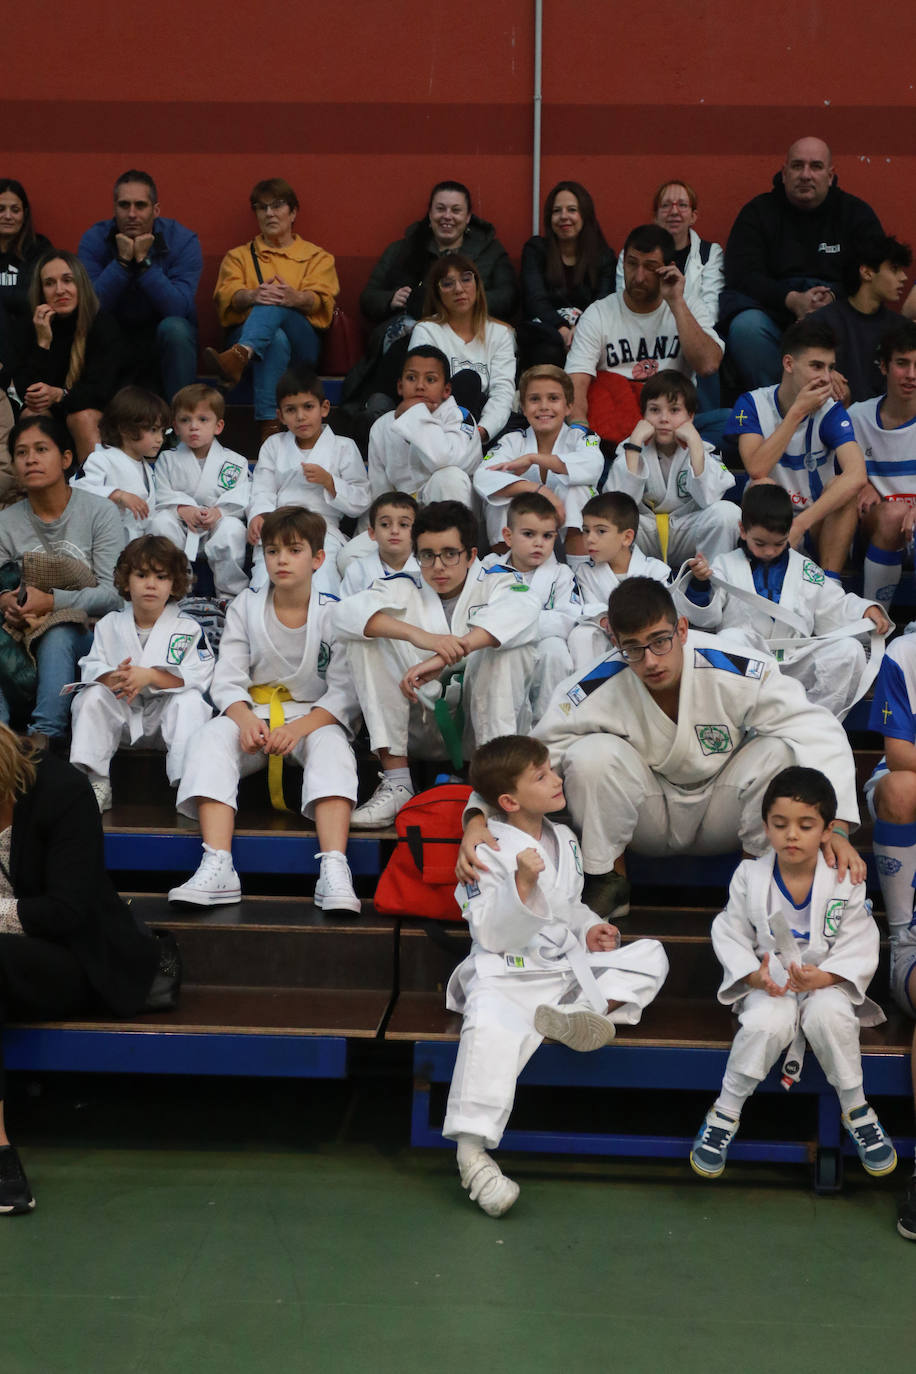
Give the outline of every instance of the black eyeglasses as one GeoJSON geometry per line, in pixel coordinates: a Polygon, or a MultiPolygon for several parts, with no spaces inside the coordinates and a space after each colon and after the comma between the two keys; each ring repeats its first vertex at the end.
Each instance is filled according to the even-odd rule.
{"type": "Polygon", "coordinates": [[[671,652],[676,634],[676,630],[672,632],[655,636],[645,645],[634,644],[626,648],[621,647],[619,651],[624,660],[630,664],[642,662],[648,650],[656,657],[662,657],[671,652]]]}
{"type": "Polygon", "coordinates": [[[438,559],[445,566],[455,566],[466,551],[462,548],[446,548],[438,552],[427,549],[419,550],[416,555],[417,560],[421,567],[432,567],[438,559]]]}

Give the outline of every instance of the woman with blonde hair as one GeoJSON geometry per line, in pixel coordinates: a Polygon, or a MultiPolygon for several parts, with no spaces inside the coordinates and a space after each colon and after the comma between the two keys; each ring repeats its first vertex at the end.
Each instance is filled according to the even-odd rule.
{"type": "Polygon", "coordinates": [[[30,285],[31,317],[22,322],[14,345],[11,370],[24,415],[48,414],[65,421],[75,443],[78,462],[82,462],[99,441],[98,424],[103,409],[116,390],[120,355],[120,333],[114,319],[99,310],[99,303],[85,268],[74,254],[53,248],[38,258],[30,285]]]}
{"type": "Polygon", "coordinates": [[[514,331],[507,325],[489,317],[486,294],[478,267],[474,261],[463,254],[448,253],[439,258],[428,273],[425,290],[424,315],[412,331],[408,351],[421,344],[430,344],[440,349],[450,361],[452,395],[477,421],[484,446],[503,429],[509,417],[515,393],[516,356],[514,331]]]}
{"type": "MultiPolygon", "coordinates": [[[[105,867],[101,821],[88,779],[65,761],[41,752],[0,724],[0,1027],[12,1020],[58,1020],[87,1012],[124,1018],[145,1010],[166,1010],[176,1005],[181,963],[173,937],[156,938],[130,911],[114,890],[105,867]]],[[[30,1212],[35,1204],[17,1152],[7,1137],[3,1113],[4,1077],[0,1052],[0,1214],[12,1215],[30,1212]]]]}

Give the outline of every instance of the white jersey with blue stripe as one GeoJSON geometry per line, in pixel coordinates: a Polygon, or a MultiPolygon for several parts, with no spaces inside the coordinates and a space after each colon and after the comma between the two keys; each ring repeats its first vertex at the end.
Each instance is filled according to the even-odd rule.
{"type": "MultiPolygon", "coordinates": [[[[836,475],[835,452],[840,446],[855,439],[852,423],[845,409],[831,398],[796,428],[782,456],[769,472],[769,477],[788,491],[796,511],[806,508],[817,500],[836,475]]],[[[779,385],[742,393],[724,429],[727,435],[759,434],[766,440],[785,419],[778,406],[779,385]]]]}
{"type": "Polygon", "coordinates": [[[857,402],[849,408],[849,415],[858,441],[865,457],[868,480],[882,498],[916,503],[916,417],[897,428],[887,429],[882,425],[881,410],[885,396],[857,402]]]}
{"type": "MultiPolygon", "coordinates": [[[[909,743],[916,743],[916,635],[906,634],[897,638],[888,646],[877,677],[868,725],[869,729],[884,736],[902,740],[909,743]]],[[[883,756],[871,776],[871,783],[888,769],[883,756]]]]}

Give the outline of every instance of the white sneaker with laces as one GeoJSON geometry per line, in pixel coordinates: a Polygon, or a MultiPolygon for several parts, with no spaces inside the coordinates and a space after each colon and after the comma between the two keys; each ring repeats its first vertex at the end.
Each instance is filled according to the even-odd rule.
{"type": "Polygon", "coordinates": [[[320,860],[320,868],[314,894],[314,902],[317,907],[325,911],[347,911],[359,913],[361,909],[361,902],[354,890],[351,872],[345,855],[338,851],[328,851],[317,854],[320,860]]]}
{"type": "Polygon", "coordinates": [[[110,781],[106,778],[91,779],[91,787],[101,814],[111,809],[113,802],[113,796],[110,781]]]}
{"type": "Polygon", "coordinates": [[[485,1151],[481,1150],[459,1169],[462,1186],[469,1192],[471,1200],[476,1202],[488,1216],[501,1217],[513,1206],[519,1195],[519,1185],[503,1174],[499,1166],[485,1151]]]}
{"type": "Polygon", "coordinates": [[[167,897],[170,902],[204,906],[238,903],[242,897],[239,878],[234,868],[230,852],[215,849],[204,843],[204,855],[197,871],[185,883],[170,890],[167,897]]]}
{"type": "Polygon", "coordinates": [[[562,1043],[572,1050],[580,1052],[589,1052],[609,1044],[616,1036],[616,1026],[606,1016],[589,1009],[567,1011],[547,1005],[541,1005],[536,1010],[534,1020],[535,1029],[546,1039],[562,1043]]]}
{"type": "Polygon", "coordinates": [[[413,790],[405,785],[389,781],[387,774],[382,773],[380,782],[372,796],[362,805],[352,812],[350,820],[351,827],[360,828],[375,828],[391,825],[402,806],[414,796],[413,790]]]}

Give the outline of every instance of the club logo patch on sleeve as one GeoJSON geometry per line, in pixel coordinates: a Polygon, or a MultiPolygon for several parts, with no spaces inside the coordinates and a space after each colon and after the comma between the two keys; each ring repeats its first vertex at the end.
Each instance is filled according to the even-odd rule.
{"type": "Polygon", "coordinates": [[[708,669],[712,668],[754,679],[758,679],[763,676],[765,665],[762,660],[749,659],[739,654],[712,648],[694,648],[694,669],[708,669]]]}
{"type": "Polygon", "coordinates": [[[810,584],[817,586],[823,586],[825,582],[825,574],[817,565],[806,559],[803,564],[802,575],[802,579],[810,584]]]}
{"type": "Polygon", "coordinates": [[[324,678],[331,660],[331,650],[330,645],[323,639],[320,643],[316,668],[318,675],[324,678]]]}
{"type": "Polygon", "coordinates": [[[604,659],[593,668],[565,694],[575,707],[581,705],[589,695],[605,682],[627,668],[626,664],[619,658],[614,657],[604,659]]]}
{"type": "Polygon", "coordinates": [[[180,665],[195,636],[185,633],[177,633],[170,637],[166,654],[166,662],[171,665],[180,665]]]}
{"type": "Polygon", "coordinates": [[[724,754],[730,752],[733,746],[728,726],[724,724],[699,724],[694,727],[703,755],[711,755],[724,754]]]}
{"type": "Polygon", "coordinates": [[[837,935],[841,921],[847,905],[847,899],[832,899],[826,906],[824,915],[823,932],[826,938],[831,938],[837,935]]]}
{"type": "Polygon", "coordinates": [[[584,876],[584,872],[581,859],[581,856],[577,841],[574,839],[570,839],[569,843],[576,871],[579,876],[584,876]]]}
{"type": "Polygon", "coordinates": [[[226,460],[220,468],[217,478],[217,485],[223,490],[228,491],[233,489],[237,484],[242,473],[242,469],[241,465],[226,460]]]}

